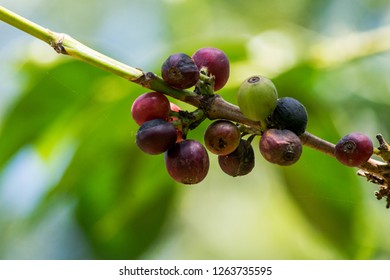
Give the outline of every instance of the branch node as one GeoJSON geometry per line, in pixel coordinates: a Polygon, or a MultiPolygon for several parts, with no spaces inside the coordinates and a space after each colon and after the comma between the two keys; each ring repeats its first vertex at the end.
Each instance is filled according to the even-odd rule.
{"type": "Polygon", "coordinates": [[[65,34],[60,34],[58,40],[52,41],[50,43],[51,47],[59,54],[61,54],[68,55],[68,54],[63,45],[64,37],[65,39],[65,34]]]}
{"type": "Polygon", "coordinates": [[[138,78],[137,79],[132,82],[134,82],[146,88],[150,87],[149,85],[152,79],[153,79],[157,76],[155,74],[151,72],[146,72],[148,73],[143,73],[143,75],[138,78]]]}

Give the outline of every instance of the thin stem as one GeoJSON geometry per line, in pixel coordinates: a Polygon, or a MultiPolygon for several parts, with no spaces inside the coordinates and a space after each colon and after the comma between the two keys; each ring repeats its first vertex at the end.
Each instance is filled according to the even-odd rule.
{"type": "Polygon", "coordinates": [[[61,34],[59,40],[55,41],[52,45],[53,47],[61,50],[61,53],[69,55],[77,59],[88,63],[99,68],[131,81],[134,81],[142,77],[144,73],[140,70],[129,66],[111,58],[100,53],[88,47],[66,34],[61,34]]]}
{"type": "Polygon", "coordinates": [[[88,63],[131,81],[139,79],[144,73],[140,70],[129,66],[102,54],[86,46],[68,35],[51,31],[50,30],[28,20],[21,16],[16,14],[1,6],[0,7],[0,20],[1,20],[45,42],[55,49],[56,52],[74,57],[75,58],[88,63]]]}
{"type": "Polygon", "coordinates": [[[47,29],[16,14],[7,9],[0,5],[0,20],[13,26],[49,44],[53,41],[54,37],[52,33],[47,29]]]}
{"type": "Polygon", "coordinates": [[[322,152],[323,153],[328,155],[334,157],[334,152],[335,146],[334,144],[327,141],[309,133],[310,132],[304,132],[300,137],[302,143],[307,146],[322,152]]]}
{"type": "Polygon", "coordinates": [[[260,127],[260,123],[256,121],[249,119],[242,114],[238,106],[232,104],[226,101],[219,95],[215,95],[207,99],[201,104],[204,108],[209,119],[226,119],[252,127],[253,129],[257,131],[257,134],[261,134],[260,127]]]}

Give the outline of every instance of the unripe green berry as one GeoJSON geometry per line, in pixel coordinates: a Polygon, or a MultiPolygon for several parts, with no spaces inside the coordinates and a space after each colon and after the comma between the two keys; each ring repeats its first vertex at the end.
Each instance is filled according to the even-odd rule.
{"type": "Polygon", "coordinates": [[[276,108],[278,96],[277,90],[272,81],[265,77],[261,76],[252,76],[243,82],[240,86],[238,92],[238,105],[242,113],[247,117],[253,120],[258,121],[262,121],[266,119],[274,110],[276,108]]]}

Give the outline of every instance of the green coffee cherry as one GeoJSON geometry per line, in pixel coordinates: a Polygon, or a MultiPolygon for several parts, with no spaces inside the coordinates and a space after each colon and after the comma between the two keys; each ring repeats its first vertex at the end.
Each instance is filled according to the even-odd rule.
{"type": "Polygon", "coordinates": [[[238,92],[238,105],[242,113],[247,117],[253,120],[258,121],[262,121],[266,119],[273,111],[277,105],[278,94],[275,86],[272,81],[265,77],[261,76],[252,76],[243,82],[240,86],[238,92]]]}

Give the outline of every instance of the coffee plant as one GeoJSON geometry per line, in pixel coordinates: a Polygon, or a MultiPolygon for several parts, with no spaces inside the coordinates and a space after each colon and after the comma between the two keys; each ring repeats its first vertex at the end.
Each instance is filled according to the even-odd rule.
{"type": "Polygon", "coordinates": [[[263,156],[266,161],[287,168],[303,157],[302,150],[303,145],[333,157],[341,164],[358,168],[357,174],[378,185],[380,189],[375,192],[377,199],[386,199],[386,207],[390,208],[390,147],[381,134],[376,135],[379,145],[375,149],[369,137],[359,132],[352,132],[344,137],[335,145],[306,131],[307,124],[310,117],[301,102],[277,90],[277,86],[268,78],[259,73],[255,73],[243,81],[237,92],[237,106],[224,100],[223,95],[223,88],[228,81],[230,73],[229,57],[221,49],[206,47],[196,50],[192,54],[178,53],[169,55],[161,64],[161,73],[146,72],[119,62],[87,47],[66,34],[53,32],[27,20],[0,6],[0,20],[12,25],[49,44],[57,53],[67,55],[88,63],[126,79],[149,90],[136,99],[131,108],[131,115],[139,127],[134,141],[143,152],[151,155],[164,154],[164,163],[168,173],[174,180],[183,184],[197,184],[204,179],[209,171],[209,152],[218,157],[218,163],[223,172],[232,177],[243,176],[254,170],[255,155],[263,156]],[[204,133],[203,143],[191,138],[191,131],[199,128],[200,124],[207,120],[212,121],[204,133]],[[188,103],[196,108],[192,111],[184,111],[168,100],[167,96],[188,103]],[[253,150],[252,141],[256,137],[260,138],[258,149],[253,150]],[[379,158],[374,160],[373,155],[379,158]]]}

